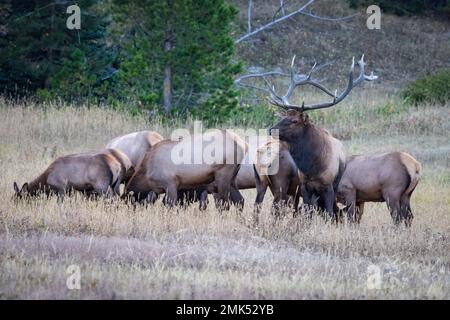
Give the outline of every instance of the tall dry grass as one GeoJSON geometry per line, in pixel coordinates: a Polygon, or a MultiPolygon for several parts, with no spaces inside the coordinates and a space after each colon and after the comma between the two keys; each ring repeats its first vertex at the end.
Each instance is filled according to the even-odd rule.
{"type": "Polygon", "coordinates": [[[211,204],[203,213],[195,206],[170,210],[158,203],[154,206],[133,208],[117,201],[89,201],[78,195],[67,198],[61,207],[54,199],[37,199],[33,201],[13,201],[12,181],[22,183],[35,177],[56,157],[64,154],[101,148],[111,138],[123,133],[151,128],[168,136],[172,128],[104,109],[95,108],[50,106],[44,109],[33,106],[13,105],[0,100],[0,298],[61,298],[65,299],[112,298],[153,298],[157,299],[214,298],[308,299],[312,298],[389,299],[450,299],[450,163],[449,118],[448,108],[423,106],[428,112],[423,114],[419,109],[407,110],[397,115],[381,114],[376,111],[390,99],[374,92],[368,96],[355,97],[337,110],[315,115],[315,120],[335,133],[350,132],[344,141],[349,153],[407,150],[423,163],[424,175],[411,200],[415,216],[411,229],[393,227],[385,204],[368,204],[360,226],[328,225],[318,217],[310,221],[294,217],[289,213],[276,220],[270,213],[271,196],[267,196],[261,213],[257,218],[253,213],[254,190],[244,191],[246,203],[242,214],[235,210],[219,214],[211,204]],[[66,285],[68,265],[78,265],[81,270],[81,290],[69,290],[66,285]],[[379,289],[369,289],[374,269],[380,271],[381,283],[379,289]],[[366,105],[362,115],[358,112],[357,105],[366,105]],[[405,125],[404,120],[415,118],[413,125],[405,125]],[[376,96],[378,103],[370,104],[376,96]]]}

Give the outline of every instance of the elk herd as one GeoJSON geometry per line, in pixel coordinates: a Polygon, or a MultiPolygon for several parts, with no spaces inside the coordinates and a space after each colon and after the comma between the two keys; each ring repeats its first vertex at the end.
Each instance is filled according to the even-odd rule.
{"type": "MultiPolygon", "coordinates": [[[[338,96],[310,77],[314,67],[308,75],[300,77],[291,70],[290,83],[285,95],[278,95],[266,80],[270,103],[280,108],[284,117],[268,131],[270,136],[252,148],[232,130],[216,130],[189,138],[165,139],[159,133],[152,131],[141,131],[120,136],[107,143],[104,150],[58,157],[38,178],[20,187],[14,182],[15,197],[35,196],[41,193],[57,195],[59,203],[72,190],[80,191],[89,196],[118,196],[125,201],[151,205],[163,194],[163,203],[170,207],[198,202],[201,210],[208,206],[208,195],[212,193],[217,209],[228,210],[231,204],[243,209],[244,199],[240,191],[244,189],[256,189],[255,212],[259,211],[268,187],[273,195],[273,212],[277,215],[282,207],[290,206],[296,214],[300,212],[321,212],[327,220],[340,221],[344,213],[349,223],[359,223],[364,210],[364,202],[386,202],[395,225],[402,223],[410,227],[413,216],[410,204],[410,198],[419,181],[421,173],[421,164],[406,152],[390,152],[381,154],[346,156],[342,142],[335,138],[326,130],[315,125],[308,117],[308,111],[332,107],[342,101],[356,85],[374,78],[365,74],[363,57],[358,61],[359,75],[354,79],[354,61],[351,67],[346,88],[338,96]],[[331,97],[331,101],[308,105],[295,105],[288,102],[295,88],[302,85],[312,85],[331,97]],[[212,147],[210,141],[214,141],[214,158],[209,161],[195,161],[195,157],[212,147]],[[178,162],[174,157],[179,150],[187,150],[190,161],[178,162]],[[124,184],[123,194],[120,194],[120,184],[124,184]]],[[[295,56],[290,67],[293,71],[295,56]]]]}

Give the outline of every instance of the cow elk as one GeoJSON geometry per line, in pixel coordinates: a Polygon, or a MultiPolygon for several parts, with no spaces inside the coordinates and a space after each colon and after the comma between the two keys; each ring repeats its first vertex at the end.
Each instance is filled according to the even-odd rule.
{"type": "Polygon", "coordinates": [[[410,226],[413,218],[413,215],[410,204],[410,198],[420,179],[421,173],[421,164],[410,155],[403,152],[391,152],[374,155],[357,155],[349,157],[337,191],[337,198],[339,202],[346,205],[347,217],[349,222],[355,222],[359,223],[364,209],[364,202],[385,202],[390,210],[393,221],[397,226],[403,220],[406,226],[410,226]]]}
{"type": "Polygon", "coordinates": [[[65,193],[72,190],[84,192],[88,195],[104,195],[119,194],[119,186],[123,178],[127,175],[127,171],[131,168],[131,163],[127,156],[119,150],[115,149],[108,149],[97,152],[76,154],[59,157],[40,175],[32,181],[23,185],[20,190],[16,182],[14,182],[15,195],[19,198],[31,196],[36,196],[43,192],[48,196],[52,193],[57,194],[59,203],[63,200],[65,193]]]}
{"type": "Polygon", "coordinates": [[[129,170],[129,175],[124,178],[123,182],[126,183],[131,177],[133,173],[135,168],[137,168],[140,162],[143,158],[146,152],[156,144],[164,139],[159,133],[152,131],[140,131],[123,135],[115,138],[108,142],[106,146],[107,149],[115,148],[127,155],[131,162],[133,170],[129,170]]]}
{"type": "Polygon", "coordinates": [[[294,209],[297,210],[300,196],[301,181],[302,177],[292,157],[289,152],[287,143],[275,139],[271,139],[261,146],[257,151],[255,164],[253,165],[256,184],[257,196],[256,195],[255,206],[256,212],[259,212],[262,201],[269,186],[274,198],[273,203],[273,209],[275,213],[284,206],[292,204],[294,209]]]}
{"type": "Polygon", "coordinates": [[[150,192],[154,192],[158,195],[165,193],[165,203],[170,206],[177,203],[179,191],[185,189],[193,189],[206,186],[209,192],[216,192],[220,196],[222,208],[228,209],[230,201],[242,208],[244,199],[237,189],[235,183],[235,178],[246,151],[247,147],[245,142],[232,132],[228,130],[215,130],[215,131],[195,136],[190,139],[183,139],[179,141],[165,140],[157,144],[146,153],[141,163],[125,188],[125,196],[131,193],[136,201],[146,200],[151,202],[155,200],[147,198],[150,192]],[[206,149],[213,150],[221,154],[221,158],[207,164],[202,158],[202,163],[196,163],[191,159],[190,163],[176,163],[173,158],[173,154],[180,150],[189,150],[192,156],[205,153],[206,149]]]}
{"type": "MultiPolygon", "coordinates": [[[[268,137],[262,136],[254,136],[248,140],[247,151],[235,179],[236,188],[239,190],[252,189],[256,188],[255,174],[253,169],[254,155],[259,147],[266,142],[268,137]]],[[[207,203],[207,199],[208,193],[213,193],[216,204],[220,206],[221,197],[217,194],[211,186],[202,186],[194,189],[183,189],[178,192],[178,201],[180,205],[188,205],[197,202],[205,204],[207,203]]],[[[235,189],[230,196],[232,197],[236,196],[238,201],[239,196],[235,189]]],[[[206,209],[201,204],[200,209],[206,209]]]]}

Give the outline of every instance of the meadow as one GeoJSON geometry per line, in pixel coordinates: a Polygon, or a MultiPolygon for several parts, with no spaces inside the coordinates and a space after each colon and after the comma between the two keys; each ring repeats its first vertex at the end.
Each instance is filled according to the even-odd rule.
{"type": "Polygon", "coordinates": [[[161,120],[136,117],[104,108],[82,106],[36,105],[32,102],[18,104],[0,99],[0,299],[272,299],[450,299],[450,106],[421,105],[416,107],[406,106],[394,95],[382,94],[379,89],[367,86],[366,90],[357,90],[337,108],[311,114],[316,123],[326,128],[345,143],[348,154],[380,152],[398,150],[409,152],[423,164],[423,176],[411,200],[415,217],[411,228],[394,227],[385,203],[368,204],[360,226],[326,224],[318,215],[311,220],[293,216],[289,211],[279,218],[270,215],[271,197],[268,191],[261,213],[257,217],[253,212],[254,190],[243,191],[246,201],[243,213],[235,210],[219,213],[211,202],[206,211],[199,211],[197,204],[186,208],[167,209],[159,200],[154,206],[133,208],[119,201],[87,200],[80,195],[67,197],[62,205],[58,205],[55,198],[29,201],[13,201],[13,182],[20,184],[37,177],[56,156],[101,148],[112,138],[121,134],[144,129],[155,130],[168,137],[172,129],[179,127],[192,128],[192,122],[168,124],[161,120]],[[68,277],[67,268],[72,265],[79,266],[81,273],[81,289],[69,290],[66,283],[68,277]]]}

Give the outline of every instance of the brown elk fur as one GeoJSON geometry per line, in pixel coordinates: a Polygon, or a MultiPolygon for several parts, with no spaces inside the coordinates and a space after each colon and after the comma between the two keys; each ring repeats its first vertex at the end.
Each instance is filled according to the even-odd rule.
{"type": "Polygon", "coordinates": [[[395,224],[399,224],[403,220],[408,227],[411,223],[413,216],[410,205],[410,198],[419,181],[421,174],[421,164],[410,155],[404,152],[391,152],[374,155],[356,155],[348,158],[346,167],[339,185],[337,195],[338,201],[346,205],[349,221],[355,221],[359,223],[362,215],[365,202],[386,202],[391,212],[392,218],[395,224]]]}
{"type": "Polygon", "coordinates": [[[159,133],[152,131],[139,131],[120,136],[115,138],[108,142],[106,148],[109,149],[114,148],[119,150],[126,154],[130,160],[133,167],[133,170],[129,170],[129,174],[125,177],[123,182],[126,183],[131,177],[133,173],[135,168],[137,168],[140,162],[143,158],[146,152],[156,144],[164,139],[159,133]]]}
{"type": "Polygon", "coordinates": [[[342,143],[331,135],[328,131],[318,127],[311,123],[306,113],[294,110],[289,110],[281,121],[270,129],[272,135],[274,130],[278,130],[279,139],[286,142],[289,147],[289,151],[296,165],[304,177],[301,193],[305,204],[312,205],[318,205],[320,209],[324,210],[330,218],[337,219],[337,212],[335,204],[335,191],[345,167],[345,156],[342,143]]]}
{"type": "Polygon", "coordinates": [[[229,130],[219,130],[211,135],[221,139],[225,143],[219,147],[223,148],[224,159],[219,163],[208,164],[204,163],[195,164],[191,163],[185,164],[177,164],[173,162],[171,156],[174,149],[177,145],[185,143],[192,144],[192,155],[201,152],[193,141],[197,139],[205,139],[202,137],[193,137],[192,141],[177,141],[165,140],[157,144],[145,154],[144,158],[126,187],[126,194],[133,192],[135,200],[141,201],[146,199],[151,202],[155,199],[148,199],[149,192],[154,192],[157,194],[166,193],[166,203],[172,205],[176,203],[178,198],[178,191],[185,189],[194,189],[199,187],[208,185],[209,191],[218,193],[225,209],[228,208],[229,199],[236,204],[243,205],[243,198],[237,189],[235,183],[235,178],[247,148],[245,142],[229,130]],[[226,157],[233,158],[231,163],[225,161],[226,157]],[[231,193],[237,193],[234,197],[231,193]]]}
{"type": "Polygon", "coordinates": [[[28,196],[35,196],[42,192],[48,195],[53,192],[57,194],[60,201],[62,200],[66,192],[72,190],[81,191],[90,194],[106,195],[112,192],[118,194],[121,180],[126,176],[127,172],[131,167],[131,163],[127,156],[119,150],[113,149],[108,149],[97,152],[68,155],[60,157],[53,161],[45,171],[33,181],[24,184],[20,190],[14,181],[14,189],[17,197],[28,196]]]}
{"type": "MultiPolygon", "coordinates": [[[[264,137],[255,137],[255,140],[251,139],[248,144],[248,150],[243,160],[235,179],[235,182],[237,190],[233,189],[230,195],[231,198],[236,197],[237,201],[239,197],[238,189],[239,190],[256,188],[255,176],[253,166],[253,150],[255,154],[257,148],[268,140],[264,137]]],[[[204,203],[199,207],[204,210],[206,207],[208,193],[213,193],[213,195],[217,205],[221,200],[220,196],[214,192],[214,187],[205,185],[194,189],[183,189],[178,191],[178,198],[180,205],[190,204],[197,202],[204,203]]]]}
{"type": "Polygon", "coordinates": [[[302,176],[289,152],[288,145],[280,140],[272,139],[268,141],[257,150],[256,162],[254,165],[254,173],[256,184],[257,194],[255,202],[255,207],[258,212],[260,210],[260,206],[263,201],[267,188],[269,187],[274,197],[273,204],[273,208],[276,210],[282,206],[289,204],[289,198],[293,199],[293,207],[297,211],[300,194],[301,182],[302,176]],[[271,169],[275,171],[272,175],[271,169]]]}

